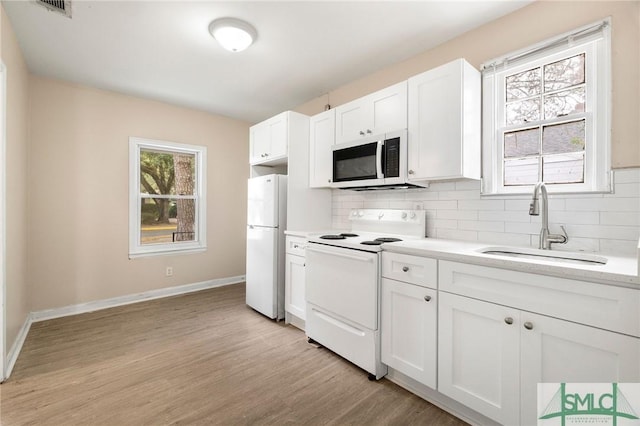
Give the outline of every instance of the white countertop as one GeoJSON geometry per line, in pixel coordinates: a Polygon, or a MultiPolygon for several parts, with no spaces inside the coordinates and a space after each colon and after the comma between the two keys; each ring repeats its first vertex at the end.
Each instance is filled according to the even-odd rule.
{"type": "Polygon", "coordinates": [[[459,241],[428,238],[421,240],[410,240],[392,243],[386,243],[381,247],[385,251],[427,257],[520,271],[566,278],[570,278],[640,289],[638,258],[616,256],[594,253],[598,256],[607,258],[607,265],[575,264],[560,263],[548,260],[535,260],[500,256],[481,253],[480,249],[498,246],[494,244],[463,242],[459,241]]]}

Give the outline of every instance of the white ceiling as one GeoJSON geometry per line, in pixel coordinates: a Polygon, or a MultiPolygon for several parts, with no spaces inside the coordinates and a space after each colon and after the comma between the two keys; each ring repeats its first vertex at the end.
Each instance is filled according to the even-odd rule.
{"type": "Polygon", "coordinates": [[[13,26],[30,70],[36,74],[96,87],[191,107],[255,123],[284,110],[290,109],[351,81],[408,58],[526,5],[532,1],[358,1],[354,2],[322,1],[279,2],[211,1],[72,1],[72,19],[49,11],[32,0],[2,1],[13,26]],[[231,53],[221,48],[207,32],[211,20],[226,16],[240,18],[252,24],[258,31],[258,41],[245,52],[231,53]]]}

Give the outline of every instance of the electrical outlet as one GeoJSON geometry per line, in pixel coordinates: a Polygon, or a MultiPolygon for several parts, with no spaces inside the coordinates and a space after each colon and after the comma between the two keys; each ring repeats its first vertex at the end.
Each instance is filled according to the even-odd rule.
{"type": "Polygon", "coordinates": [[[413,207],[414,210],[422,210],[424,209],[424,205],[423,202],[414,202],[413,207]]]}
{"type": "Polygon", "coordinates": [[[166,268],[166,277],[170,277],[173,276],[173,268],[169,266],[167,267],[166,268]]]}

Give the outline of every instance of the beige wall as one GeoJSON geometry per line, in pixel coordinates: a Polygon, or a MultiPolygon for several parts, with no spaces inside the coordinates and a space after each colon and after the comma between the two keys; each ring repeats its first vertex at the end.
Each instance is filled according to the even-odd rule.
{"type": "Polygon", "coordinates": [[[27,272],[27,170],[29,74],[10,23],[2,7],[0,7],[1,37],[1,52],[2,60],[6,67],[7,88],[6,101],[6,204],[6,322],[6,350],[10,349],[27,317],[30,309],[28,295],[27,272]]]}
{"type": "Polygon", "coordinates": [[[203,112],[43,78],[31,76],[31,126],[29,168],[29,261],[32,307],[34,311],[220,278],[245,275],[246,190],[249,124],[203,112]],[[205,253],[128,259],[128,140],[131,136],[207,146],[208,191],[207,230],[208,249],[205,253]],[[174,277],[165,277],[165,266],[173,266],[174,277]]]}
{"type": "Polygon", "coordinates": [[[296,111],[310,115],[321,112],[328,101],[334,107],[460,57],[464,58],[478,68],[483,62],[510,52],[521,49],[538,42],[608,16],[612,16],[612,77],[613,83],[612,110],[612,166],[616,168],[640,166],[640,46],[640,1],[538,1],[528,6],[401,63],[394,65],[334,90],[327,95],[312,100],[298,107],[296,111]]]}

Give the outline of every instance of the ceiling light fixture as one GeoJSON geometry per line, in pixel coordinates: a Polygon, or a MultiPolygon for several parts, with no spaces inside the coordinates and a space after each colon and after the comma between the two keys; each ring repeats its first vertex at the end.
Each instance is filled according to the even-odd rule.
{"type": "Polygon", "coordinates": [[[220,18],[211,22],[209,26],[209,31],[222,47],[233,52],[239,52],[245,50],[254,42],[257,37],[256,29],[248,23],[239,19],[233,18],[220,18]]]}

